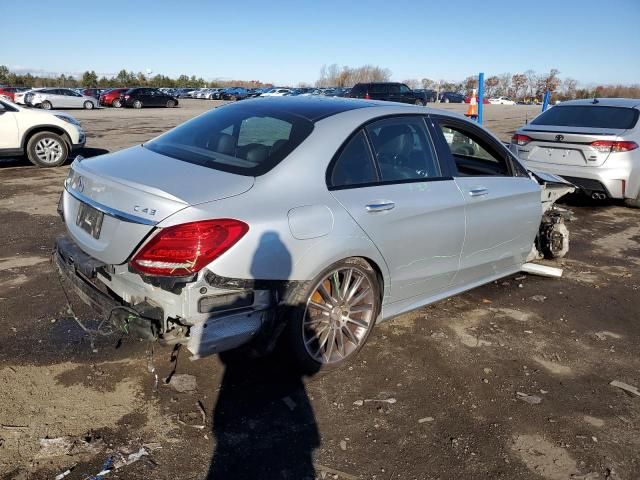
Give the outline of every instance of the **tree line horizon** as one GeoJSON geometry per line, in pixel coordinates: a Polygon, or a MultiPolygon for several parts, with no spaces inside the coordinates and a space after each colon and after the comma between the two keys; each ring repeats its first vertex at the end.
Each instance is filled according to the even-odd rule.
{"type": "MultiPolygon", "coordinates": [[[[114,76],[98,76],[94,70],[86,71],[80,76],[61,74],[57,76],[45,76],[12,72],[7,66],[0,65],[0,85],[34,87],[67,87],[71,88],[86,87],[165,87],[173,88],[238,87],[252,88],[273,87],[275,84],[252,80],[222,80],[216,79],[209,81],[194,75],[189,76],[184,74],[174,78],[161,74],[151,75],[140,72],[122,70],[114,76]]],[[[580,87],[579,81],[570,77],[561,78],[559,69],[553,68],[548,72],[540,73],[530,70],[519,73],[503,73],[496,75],[485,75],[484,89],[486,97],[497,96],[506,96],[517,100],[539,98],[547,91],[551,92],[553,99],[562,100],[599,97],[619,97],[640,98],[640,84],[629,85],[619,84],[604,84],[580,87]]],[[[365,65],[358,67],[331,65],[322,65],[319,76],[314,85],[301,81],[294,87],[350,87],[357,83],[391,81],[392,73],[388,68],[371,65],[365,65]]],[[[478,89],[478,75],[471,75],[460,81],[436,80],[425,77],[420,79],[410,78],[401,81],[413,89],[419,88],[433,90],[437,92],[454,91],[470,95],[473,89],[478,89]]]]}

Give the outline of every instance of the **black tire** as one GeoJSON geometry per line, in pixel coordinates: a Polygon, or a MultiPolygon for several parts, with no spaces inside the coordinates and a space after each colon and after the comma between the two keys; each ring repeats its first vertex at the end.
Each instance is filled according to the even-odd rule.
{"type": "Polygon", "coordinates": [[[444,103],[450,103],[450,99],[449,98],[445,98],[444,101],[444,103]]]}
{"type": "Polygon", "coordinates": [[[45,101],[40,104],[40,108],[46,110],[50,110],[52,109],[52,105],[49,101],[45,101]]]}
{"type": "Polygon", "coordinates": [[[142,108],[142,102],[139,100],[135,100],[133,103],[133,108],[138,109],[142,108]]]}
{"type": "Polygon", "coordinates": [[[417,106],[425,106],[426,104],[427,103],[419,99],[416,99],[414,104],[417,106]]]}
{"type": "Polygon", "coordinates": [[[114,99],[112,102],[111,106],[115,108],[121,108],[122,106],[121,101],[118,99],[114,99]]]}
{"type": "Polygon", "coordinates": [[[27,143],[26,153],[29,160],[34,165],[42,168],[55,167],[64,164],[68,157],[69,152],[69,148],[65,140],[58,134],[51,132],[39,132],[30,137],[29,141],[27,143]],[[59,146],[61,150],[60,158],[56,161],[52,162],[46,162],[41,160],[36,153],[36,147],[40,141],[47,140],[47,139],[54,140],[59,146]]]}
{"type": "Polygon", "coordinates": [[[167,109],[168,108],[172,108],[175,107],[175,102],[172,100],[168,100],[166,104],[167,109]]]}
{"type": "Polygon", "coordinates": [[[94,108],[94,106],[93,102],[89,101],[85,101],[83,105],[83,108],[87,110],[90,110],[94,108]]]}
{"type": "Polygon", "coordinates": [[[323,270],[317,277],[310,282],[301,282],[285,293],[279,314],[281,322],[285,322],[286,326],[279,344],[280,351],[288,356],[299,371],[306,374],[312,374],[321,370],[334,370],[348,364],[362,349],[373,329],[381,309],[381,288],[377,274],[370,264],[360,258],[353,257],[337,262],[323,270]],[[371,286],[374,300],[373,304],[372,319],[358,346],[345,358],[339,362],[327,364],[316,361],[307,350],[303,333],[303,324],[307,311],[307,305],[317,286],[330,272],[342,268],[356,268],[365,275],[371,286]]]}

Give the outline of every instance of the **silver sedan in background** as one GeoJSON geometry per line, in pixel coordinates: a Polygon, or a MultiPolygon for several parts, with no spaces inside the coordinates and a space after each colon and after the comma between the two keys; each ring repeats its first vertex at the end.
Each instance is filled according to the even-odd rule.
{"type": "Polygon", "coordinates": [[[71,89],[65,88],[45,88],[29,92],[25,95],[24,100],[27,105],[41,108],[48,110],[55,108],[77,108],[92,109],[98,107],[98,101],[95,97],[83,95],[71,89]]]}
{"type": "Polygon", "coordinates": [[[578,186],[588,195],[596,199],[624,199],[628,206],[640,208],[640,105],[640,99],[618,99],[611,98],[568,101],[554,106],[514,133],[511,144],[511,150],[533,169],[559,175],[578,186]]]}
{"type": "Polygon", "coordinates": [[[270,349],[278,338],[304,370],[339,365],[352,358],[365,343],[377,320],[387,319],[519,271],[530,254],[542,218],[541,187],[499,140],[480,126],[456,114],[419,107],[352,99],[283,97],[251,100],[214,109],[140,146],[72,163],[60,207],[68,234],[57,241],[55,257],[60,271],[81,297],[125,330],[168,343],[184,343],[196,357],[248,344],[270,349]]]}

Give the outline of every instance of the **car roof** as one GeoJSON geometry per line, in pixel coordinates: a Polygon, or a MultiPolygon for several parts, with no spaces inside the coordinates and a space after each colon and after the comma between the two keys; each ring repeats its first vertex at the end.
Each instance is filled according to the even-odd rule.
{"type": "Polygon", "coordinates": [[[594,103],[594,99],[592,97],[591,99],[569,100],[556,105],[556,107],[576,105],[589,106],[611,106],[632,108],[640,106],[640,99],[622,98],[597,98],[597,103],[594,103]]]}
{"type": "Polygon", "coordinates": [[[349,99],[322,97],[309,97],[285,96],[283,97],[265,97],[258,99],[243,100],[241,103],[233,104],[239,108],[248,107],[256,110],[256,112],[267,114],[271,111],[285,111],[301,117],[313,122],[350,110],[374,106],[376,102],[365,101],[354,99],[349,99]]]}

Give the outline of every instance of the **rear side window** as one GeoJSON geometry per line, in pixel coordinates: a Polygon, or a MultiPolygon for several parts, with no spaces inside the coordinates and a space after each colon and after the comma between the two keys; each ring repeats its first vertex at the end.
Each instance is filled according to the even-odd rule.
{"type": "Polygon", "coordinates": [[[580,127],[593,128],[628,129],[633,129],[638,119],[638,110],[631,108],[604,106],[590,106],[586,105],[562,106],[561,105],[552,108],[543,113],[530,123],[534,125],[580,127]]]}
{"type": "Polygon", "coordinates": [[[365,85],[361,84],[357,84],[352,88],[351,93],[353,95],[360,95],[365,93],[365,85]]]}
{"type": "Polygon", "coordinates": [[[376,160],[380,170],[382,182],[394,182],[406,180],[423,180],[441,177],[441,171],[422,117],[399,117],[381,120],[366,127],[372,143],[376,160]]]}
{"type": "Polygon", "coordinates": [[[349,142],[342,151],[334,164],[330,174],[329,183],[331,187],[342,187],[354,185],[371,183],[376,181],[377,177],[364,133],[360,130],[349,142]]]}
{"type": "Polygon", "coordinates": [[[242,175],[257,176],[266,173],[274,167],[306,139],[313,129],[313,123],[307,119],[284,112],[280,109],[275,110],[267,105],[261,107],[257,103],[245,108],[242,104],[234,104],[212,110],[179,126],[144,145],[144,147],[166,156],[203,166],[242,175]]]}
{"type": "Polygon", "coordinates": [[[384,94],[388,93],[388,89],[387,85],[383,84],[371,84],[369,88],[369,92],[371,93],[378,94],[384,94]]]}

